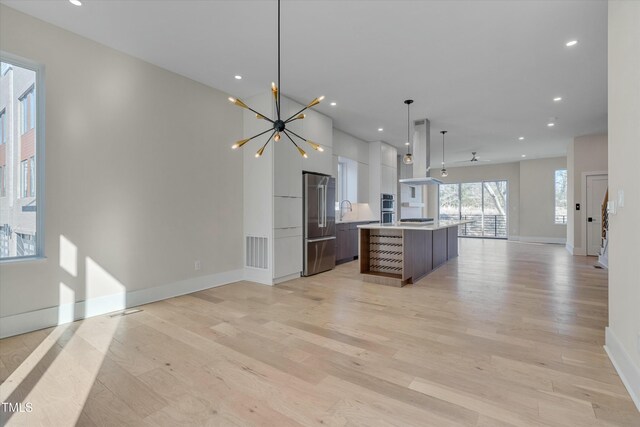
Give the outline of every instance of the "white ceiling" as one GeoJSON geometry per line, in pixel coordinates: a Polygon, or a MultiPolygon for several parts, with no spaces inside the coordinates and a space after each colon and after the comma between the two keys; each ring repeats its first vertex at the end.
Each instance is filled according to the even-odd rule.
{"type": "MultiPolygon", "coordinates": [[[[470,151],[478,151],[480,158],[498,162],[521,160],[522,153],[531,158],[565,155],[567,144],[574,136],[607,131],[607,1],[447,1],[283,0],[282,5],[282,93],[304,103],[323,93],[327,98],[317,109],[333,118],[336,127],[365,140],[383,140],[403,148],[406,137],[406,98],[413,98],[412,118],[431,118],[435,161],[441,158],[440,130],[447,129],[447,162],[470,159],[470,151]],[[570,49],[564,43],[574,38],[580,42],[570,49]],[[545,124],[557,116],[557,125],[550,129],[545,124]],[[554,96],[563,96],[563,102],[553,103],[554,96]]],[[[72,6],[67,0],[1,0],[6,5],[241,98],[267,90],[276,76],[276,0],[181,1],[163,0],[83,0],[83,7],[72,6]],[[234,80],[236,74],[243,75],[243,80],[234,80]]]]}

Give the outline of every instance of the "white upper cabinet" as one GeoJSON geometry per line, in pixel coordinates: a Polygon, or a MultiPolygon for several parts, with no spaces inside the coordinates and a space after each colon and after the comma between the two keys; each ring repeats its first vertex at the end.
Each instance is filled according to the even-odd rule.
{"type": "Polygon", "coordinates": [[[389,166],[383,164],[381,167],[381,193],[390,194],[396,194],[397,190],[397,174],[396,169],[389,166]]]}
{"type": "Polygon", "coordinates": [[[381,143],[381,164],[391,167],[395,169],[397,168],[397,149],[385,143],[381,143]]]}
{"type": "Polygon", "coordinates": [[[316,151],[308,144],[301,140],[300,146],[308,153],[308,158],[303,160],[302,170],[330,175],[333,173],[332,154],[333,126],[332,119],[317,112],[312,110],[307,110],[305,119],[301,120],[303,129],[300,135],[309,140],[321,145],[324,150],[323,152],[316,151]]]}
{"type": "Polygon", "coordinates": [[[302,176],[303,162],[309,160],[302,158],[297,150],[285,136],[278,142],[272,142],[274,145],[274,196],[295,197],[302,197],[302,176]]]}

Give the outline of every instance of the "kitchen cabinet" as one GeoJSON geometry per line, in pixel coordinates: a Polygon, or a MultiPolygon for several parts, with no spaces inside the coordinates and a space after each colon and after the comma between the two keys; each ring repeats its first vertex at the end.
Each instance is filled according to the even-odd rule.
{"type": "Polygon", "coordinates": [[[382,174],[381,183],[381,193],[390,194],[396,194],[397,190],[397,175],[396,168],[385,165],[381,165],[381,176],[382,174]]]}
{"type": "Polygon", "coordinates": [[[332,121],[329,117],[312,110],[307,110],[305,119],[300,121],[303,129],[301,135],[313,142],[322,145],[324,152],[313,150],[311,146],[307,144],[301,143],[301,147],[307,152],[308,158],[303,160],[302,169],[306,171],[331,175],[333,171],[332,159],[333,161],[332,150],[333,126],[332,121]]]}
{"type": "Polygon", "coordinates": [[[358,225],[369,224],[371,221],[360,222],[342,223],[336,224],[336,263],[342,263],[351,261],[357,259],[359,247],[358,246],[358,225]]]}

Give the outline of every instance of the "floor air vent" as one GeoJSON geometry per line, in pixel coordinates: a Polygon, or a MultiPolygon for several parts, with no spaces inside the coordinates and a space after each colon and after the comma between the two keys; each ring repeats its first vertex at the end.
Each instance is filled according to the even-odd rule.
{"type": "Polygon", "coordinates": [[[108,315],[108,316],[112,318],[115,317],[120,317],[129,315],[137,313],[142,311],[144,310],[138,309],[130,309],[120,312],[116,313],[108,315]]]}
{"type": "Polygon", "coordinates": [[[268,238],[264,237],[246,236],[246,266],[263,269],[268,269],[268,238]]]}

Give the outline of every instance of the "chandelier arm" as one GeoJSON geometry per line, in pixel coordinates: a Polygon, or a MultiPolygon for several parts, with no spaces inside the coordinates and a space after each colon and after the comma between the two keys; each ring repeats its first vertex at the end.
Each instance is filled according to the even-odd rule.
{"type": "Polygon", "coordinates": [[[289,129],[287,129],[286,132],[289,132],[303,141],[307,142],[307,139],[306,139],[302,137],[296,133],[289,129]]]}
{"type": "MultiPolygon", "coordinates": [[[[276,133],[276,131],[274,131],[270,136],[262,147],[260,151],[263,151],[269,143],[273,137],[276,133]]],[[[265,131],[264,133],[266,133],[265,131]]]]}
{"type": "MultiPolygon", "coordinates": [[[[272,130],[272,128],[270,128],[260,133],[255,135],[247,140],[247,142],[265,134],[266,133],[272,130]]],[[[274,133],[275,135],[275,130],[274,133]]]]}
{"type": "Polygon", "coordinates": [[[246,108],[251,111],[258,115],[260,115],[263,119],[268,121],[272,123],[274,123],[274,120],[269,119],[268,117],[261,113],[247,106],[246,108]]]}
{"type": "MultiPolygon", "coordinates": [[[[295,146],[299,149],[301,149],[300,148],[296,142],[292,139],[288,132],[292,132],[289,130],[285,130],[284,132],[285,134],[295,146]]],[[[299,135],[298,137],[300,138],[299,135]]]]}
{"type": "Polygon", "coordinates": [[[286,120],[285,119],[285,123],[289,123],[295,117],[299,114],[312,107],[307,106],[305,107],[291,116],[286,120]]]}

